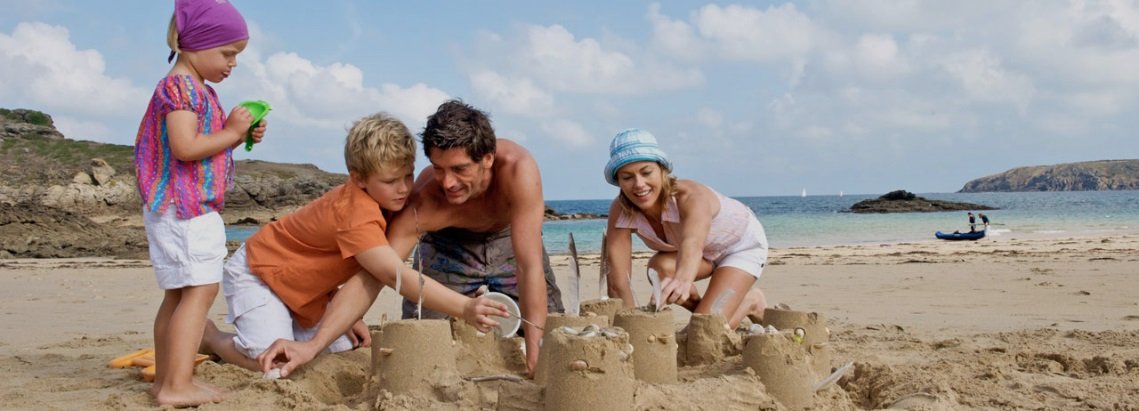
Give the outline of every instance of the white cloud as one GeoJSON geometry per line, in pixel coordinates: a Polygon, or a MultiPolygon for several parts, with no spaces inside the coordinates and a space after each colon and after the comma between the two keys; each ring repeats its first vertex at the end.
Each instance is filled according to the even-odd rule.
{"type": "Polygon", "coordinates": [[[1031,78],[1023,74],[1017,73],[1004,67],[1000,58],[987,50],[971,50],[961,52],[948,56],[942,64],[943,69],[956,79],[969,97],[979,102],[994,103],[1006,102],[1014,104],[1023,111],[1035,95],[1035,88],[1031,78]]]}
{"type": "Polygon", "coordinates": [[[525,31],[523,43],[515,52],[515,68],[522,76],[536,79],[549,88],[563,92],[597,94],[641,94],[655,91],[684,89],[702,84],[704,80],[701,71],[694,69],[685,69],[646,58],[638,61],[628,54],[606,49],[596,40],[591,38],[577,39],[571,32],[559,25],[546,26],[528,26],[525,31]]]}
{"type": "Polygon", "coordinates": [[[273,118],[286,124],[309,126],[326,129],[341,129],[356,118],[379,111],[386,111],[400,118],[412,129],[424,122],[427,116],[435,111],[439,104],[448,99],[449,95],[441,90],[419,83],[405,87],[387,82],[376,87],[365,86],[363,71],[354,65],[337,62],[321,66],[295,53],[283,52],[271,55],[263,62],[256,60],[255,55],[242,65],[252,76],[252,80],[234,85],[250,96],[260,96],[273,105],[275,114],[273,118]]]}
{"type": "Polygon", "coordinates": [[[470,81],[475,92],[507,113],[533,117],[548,115],[553,108],[554,100],[551,95],[538,87],[529,78],[517,79],[510,79],[493,71],[487,70],[470,73],[470,81]]]}
{"type": "Polygon", "coordinates": [[[699,35],[710,41],[722,56],[730,59],[764,61],[770,61],[799,58],[811,52],[817,40],[818,35],[810,18],[797,10],[793,4],[787,4],[762,10],[736,5],[723,7],[712,4],[703,7],[692,16],[699,35]]]}
{"type": "Polygon", "coordinates": [[[71,42],[68,28],[36,22],[18,24],[10,35],[0,33],[0,90],[9,104],[21,104],[50,113],[65,112],[94,116],[112,116],[141,115],[141,111],[145,106],[149,91],[135,86],[128,79],[112,77],[105,73],[105,62],[101,53],[95,50],[80,50],[71,42]]]}
{"type": "Polygon", "coordinates": [[[572,146],[581,147],[590,145],[593,139],[579,123],[567,120],[559,119],[543,123],[541,126],[543,132],[556,140],[564,142],[572,146]]]}
{"type": "Polygon", "coordinates": [[[700,60],[705,54],[708,45],[697,36],[691,25],[685,22],[668,18],[660,13],[660,6],[657,2],[649,6],[648,17],[653,27],[653,36],[651,41],[654,47],[665,54],[679,59],[690,60],[700,60]]]}

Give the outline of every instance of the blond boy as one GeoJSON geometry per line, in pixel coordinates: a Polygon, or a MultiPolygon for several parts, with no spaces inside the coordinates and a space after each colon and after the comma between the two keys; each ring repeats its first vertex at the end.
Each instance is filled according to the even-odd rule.
{"type": "MultiPolygon", "coordinates": [[[[230,311],[226,321],[234,325],[236,333],[224,333],[208,322],[203,345],[226,361],[252,370],[263,370],[278,364],[282,378],[323,351],[337,352],[371,344],[369,334],[361,319],[384,285],[393,285],[397,274],[403,276],[401,291],[404,296],[419,295],[418,274],[406,266],[384,237],[389,217],[405,206],[411,189],[414,168],[415,142],[406,126],[388,114],[380,113],[361,118],[350,128],[345,146],[345,159],[350,179],[297,211],[263,227],[240,247],[224,266],[223,291],[230,311]],[[359,283],[343,290],[359,294],[333,302],[332,296],[348,283],[359,283]],[[348,304],[336,310],[329,307],[348,304]]],[[[467,298],[428,279],[423,290],[425,306],[461,317],[484,331],[497,323],[489,315],[506,316],[504,305],[487,300],[467,298]]]]}

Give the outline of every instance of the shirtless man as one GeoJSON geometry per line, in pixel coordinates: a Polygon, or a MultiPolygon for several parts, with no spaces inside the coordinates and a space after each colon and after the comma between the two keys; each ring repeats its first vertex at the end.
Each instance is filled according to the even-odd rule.
{"type": "MultiPolygon", "coordinates": [[[[523,318],[532,323],[543,327],[548,313],[563,311],[560,294],[542,242],[541,233],[545,207],[539,169],[535,160],[525,148],[510,140],[497,139],[486,114],[460,101],[452,100],[442,104],[428,120],[422,135],[423,150],[432,164],[420,173],[413,187],[410,202],[393,220],[388,230],[388,239],[395,251],[406,257],[415,248],[418,235],[422,233],[414,264],[426,275],[461,294],[473,296],[481,286],[506,294],[518,301],[523,318]]],[[[542,330],[531,324],[523,324],[528,368],[532,371],[536,361],[542,330]]],[[[403,318],[415,317],[415,302],[404,299],[403,318]]],[[[423,318],[446,318],[442,313],[424,310],[423,318]]]]}

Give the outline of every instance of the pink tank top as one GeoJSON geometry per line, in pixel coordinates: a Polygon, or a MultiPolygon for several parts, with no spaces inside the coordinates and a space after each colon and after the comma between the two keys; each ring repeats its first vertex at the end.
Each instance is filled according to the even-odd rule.
{"type": "MultiPolygon", "coordinates": [[[[720,202],[720,210],[712,220],[710,229],[703,248],[703,259],[713,262],[717,261],[741,239],[748,225],[752,212],[749,208],[737,200],[725,196],[713,190],[720,202]]],[[[658,237],[644,214],[639,211],[619,214],[615,225],[619,228],[634,229],[636,233],[650,249],[660,252],[677,252],[682,232],[678,207],[674,196],[670,196],[661,215],[665,238],[658,237]]]]}

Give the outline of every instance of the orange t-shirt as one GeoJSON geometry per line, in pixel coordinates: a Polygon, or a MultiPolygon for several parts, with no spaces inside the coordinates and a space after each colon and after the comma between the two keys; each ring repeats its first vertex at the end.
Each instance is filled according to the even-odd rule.
{"type": "Polygon", "coordinates": [[[389,245],[385,235],[386,222],[379,204],[360,188],[349,182],[336,187],[299,210],[265,226],[246,241],[247,260],[251,272],[260,277],[289,308],[300,325],[309,328],[316,325],[324,314],[327,305],[335,291],[362,268],[354,257],[359,253],[378,246],[389,245]]]}

